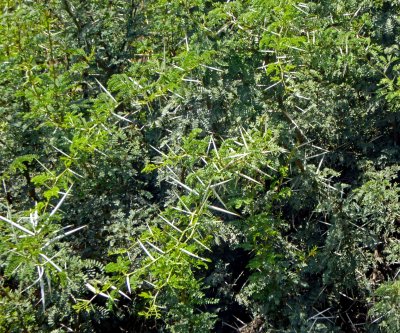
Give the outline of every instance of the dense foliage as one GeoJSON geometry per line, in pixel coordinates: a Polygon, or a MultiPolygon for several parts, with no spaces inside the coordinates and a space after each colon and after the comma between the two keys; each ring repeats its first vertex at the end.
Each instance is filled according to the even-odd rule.
{"type": "Polygon", "coordinates": [[[60,0],[0,0],[1,13],[0,36],[0,181],[0,332],[400,332],[400,181],[400,2],[396,0],[284,0],[240,0],[224,1],[196,0],[60,0]]]}

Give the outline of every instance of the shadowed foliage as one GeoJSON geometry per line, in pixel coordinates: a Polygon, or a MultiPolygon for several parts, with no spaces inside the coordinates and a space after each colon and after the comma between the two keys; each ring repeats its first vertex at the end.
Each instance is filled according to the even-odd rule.
{"type": "Polygon", "coordinates": [[[56,1],[0,0],[0,181],[0,332],[372,332],[400,332],[399,296],[400,248],[399,238],[400,82],[400,2],[392,0],[336,0],[328,1],[268,0],[220,1],[198,0],[136,0],[56,1]]]}

